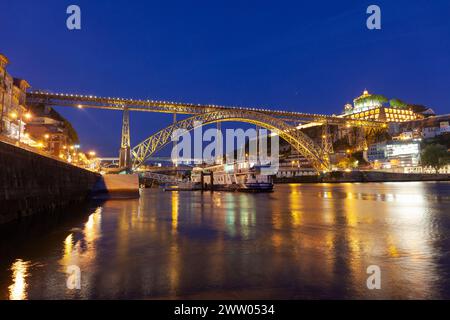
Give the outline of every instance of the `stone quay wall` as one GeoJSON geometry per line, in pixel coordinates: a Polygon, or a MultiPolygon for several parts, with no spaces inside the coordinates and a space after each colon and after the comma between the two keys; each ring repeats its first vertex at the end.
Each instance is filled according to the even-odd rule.
{"type": "Polygon", "coordinates": [[[4,142],[0,142],[0,224],[9,222],[40,213],[49,214],[55,210],[64,208],[64,207],[87,199],[94,185],[101,176],[98,174],[43,155],[26,150],[4,142]]]}

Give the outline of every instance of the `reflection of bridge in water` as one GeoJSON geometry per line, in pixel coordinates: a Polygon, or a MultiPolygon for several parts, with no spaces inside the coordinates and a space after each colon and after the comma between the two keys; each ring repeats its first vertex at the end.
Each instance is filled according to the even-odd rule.
{"type": "Polygon", "coordinates": [[[349,119],[342,116],[335,116],[258,108],[192,104],[161,101],[128,99],[70,94],[58,94],[38,91],[27,93],[27,104],[32,105],[61,106],[84,108],[91,108],[123,111],[123,117],[119,168],[136,170],[147,161],[158,151],[171,142],[172,133],[178,129],[193,130],[196,126],[229,121],[250,123],[270,130],[285,140],[304,157],[309,161],[313,168],[319,171],[328,171],[330,167],[329,155],[332,151],[332,144],[328,126],[337,125],[360,128],[361,131],[384,127],[385,123],[377,121],[369,121],[349,119]],[[131,149],[130,140],[129,111],[170,113],[174,115],[174,120],[172,124],[152,135],[131,149]],[[303,132],[297,129],[306,126],[322,126],[322,143],[315,142],[303,132]],[[177,121],[176,114],[190,115],[190,117],[177,121]]]}

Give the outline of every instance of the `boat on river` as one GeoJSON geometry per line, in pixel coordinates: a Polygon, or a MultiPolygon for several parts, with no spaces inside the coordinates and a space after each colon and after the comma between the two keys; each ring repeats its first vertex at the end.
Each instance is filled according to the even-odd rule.
{"type": "Polygon", "coordinates": [[[197,167],[193,169],[191,177],[192,182],[198,183],[205,189],[228,191],[253,192],[269,192],[273,191],[273,185],[272,176],[264,174],[264,166],[247,162],[235,163],[229,164],[222,164],[205,167],[197,167]]]}

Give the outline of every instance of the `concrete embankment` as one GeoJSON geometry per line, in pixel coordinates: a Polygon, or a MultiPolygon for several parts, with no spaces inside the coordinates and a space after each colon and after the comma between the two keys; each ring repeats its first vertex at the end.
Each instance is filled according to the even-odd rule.
{"type": "Polygon", "coordinates": [[[420,181],[450,181],[450,174],[413,174],[397,173],[377,171],[354,171],[352,172],[333,172],[329,174],[322,177],[320,182],[397,182],[420,181]]]}
{"type": "Polygon", "coordinates": [[[139,176],[136,174],[106,174],[99,179],[94,186],[91,196],[95,199],[116,199],[137,198],[140,196],[139,187],[140,189],[139,180],[139,176]]]}
{"type": "Polygon", "coordinates": [[[0,224],[40,213],[48,213],[75,203],[86,200],[100,175],[77,167],[58,160],[25,150],[0,141],[0,224]]]}
{"type": "Polygon", "coordinates": [[[378,171],[358,171],[346,172],[338,171],[336,172],[332,172],[324,175],[310,176],[303,176],[283,178],[275,178],[275,183],[332,183],[355,182],[396,182],[419,181],[450,181],[450,174],[411,174],[397,173],[378,171]]]}

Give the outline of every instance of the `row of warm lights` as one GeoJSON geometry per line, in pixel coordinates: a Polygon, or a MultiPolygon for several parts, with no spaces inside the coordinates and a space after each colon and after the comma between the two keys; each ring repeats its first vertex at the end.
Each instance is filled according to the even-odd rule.
{"type": "MultiPolygon", "coordinates": [[[[182,106],[182,105],[189,106],[197,106],[201,107],[202,106],[214,108],[230,108],[242,110],[261,111],[267,112],[282,113],[280,114],[287,113],[284,111],[274,110],[270,109],[250,108],[232,106],[234,107],[228,107],[217,105],[205,105],[188,103],[168,102],[167,101],[141,100],[113,97],[99,97],[91,95],[87,95],[67,94],[57,93],[53,94],[45,92],[32,92],[36,93],[48,95],[52,95],[66,97],[86,98],[95,99],[103,99],[133,102],[141,102],[167,104],[182,106]]],[[[308,116],[323,117],[327,118],[331,116],[319,114],[308,114],[308,116]]],[[[290,113],[304,115],[304,113],[296,112],[288,112],[290,113]]],[[[81,109],[83,106],[80,104],[76,106],[81,109]]]]}
{"type": "MultiPolygon", "coordinates": [[[[167,104],[172,104],[183,105],[180,103],[163,101],[143,100],[138,100],[125,98],[113,97],[99,97],[91,95],[66,94],[60,93],[55,93],[41,92],[37,91],[39,92],[31,92],[31,94],[40,94],[57,96],[66,97],[84,98],[95,99],[104,99],[121,101],[126,102],[124,101],[133,102],[131,101],[138,102],[160,103],[167,104]]],[[[183,104],[186,105],[194,106],[194,104],[183,104]]],[[[199,103],[198,106],[202,106],[199,103]]]]}
{"type": "MultiPolygon", "coordinates": [[[[17,112],[15,111],[14,111],[9,114],[9,116],[13,119],[17,119],[19,116],[17,112]]],[[[25,119],[30,120],[32,118],[32,114],[29,112],[28,112],[24,114],[25,119]]]]}
{"type": "MultiPolygon", "coordinates": [[[[78,146],[76,145],[71,145],[73,146],[69,146],[69,149],[67,146],[63,146],[63,149],[66,150],[68,149],[73,151],[74,150],[78,148],[78,146]]],[[[38,141],[36,145],[37,148],[42,148],[46,145],[41,141],[38,141]]],[[[94,151],[90,151],[87,153],[90,157],[94,157],[96,156],[96,152],[94,151]]],[[[46,141],[47,140],[50,138],[50,135],[48,134],[44,134],[43,137],[46,141]]],[[[24,136],[28,138],[30,137],[29,133],[25,133],[24,136]]],[[[84,154],[80,152],[78,155],[80,156],[84,154]]],[[[76,156],[76,152],[74,152],[73,155],[76,156]]],[[[60,158],[63,158],[62,154],[61,156],[60,154],[60,158]]]]}
{"type": "MultiPolygon", "coordinates": [[[[283,114],[287,112],[284,111],[274,110],[270,109],[252,108],[244,107],[230,106],[224,107],[226,106],[214,105],[212,104],[206,105],[187,103],[183,103],[153,100],[139,100],[123,98],[115,97],[99,97],[91,95],[65,94],[59,93],[37,92],[30,92],[36,94],[53,95],[55,96],[81,98],[98,99],[116,100],[123,102],[150,103],[154,103],[170,105],[183,106],[196,106],[200,107],[221,108],[229,108],[241,110],[261,111],[268,112],[279,113],[283,114]]],[[[309,114],[309,116],[322,117],[326,118],[331,116],[319,114],[309,114]]],[[[304,115],[304,113],[292,111],[288,113],[304,115]]],[[[83,105],[76,106],[81,109],[83,105]]]]}
{"type": "MultiPolygon", "coordinates": [[[[232,106],[234,107],[228,107],[217,105],[206,105],[186,103],[170,102],[165,101],[141,100],[128,99],[126,98],[99,97],[91,95],[64,94],[57,93],[53,94],[45,92],[36,92],[38,93],[48,95],[52,95],[68,97],[84,98],[97,99],[103,99],[133,102],[142,103],[151,103],[168,104],[181,106],[185,105],[186,106],[194,106],[216,108],[229,108],[241,110],[262,111],[267,112],[278,113],[282,114],[287,112],[277,110],[267,109],[238,107],[232,106]]],[[[308,116],[321,117],[327,118],[331,116],[319,114],[308,114],[308,116]]],[[[305,115],[304,113],[296,112],[288,112],[294,114],[305,115]]],[[[84,108],[80,103],[76,106],[80,109],[84,108]]],[[[348,124],[347,127],[351,127],[348,124]]]]}
{"type": "MultiPolygon", "coordinates": [[[[72,145],[68,147],[65,144],[62,148],[65,150],[69,149],[70,150],[72,151],[79,148],[79,146],[77,145],[72,145]]],[[[38,141],[35,147],[42,148],[46,145],[41,141],[38,141]]],[[[94,151],[89,151],[87,154],[91,157],[92,157],[96,156],[96,152],[94,151]]],[[[44,134],[43,137],[46,141],[47,140],[50,138],[50,134],[44,134]]],[[[29,133],[25,133],[24,135],[27,139],[28,138],[30,137],[29,133]]],[[[76,155],[76,151],[72,154],[75,156],[76,155]]],[[[81,151],[78,155],[82,155],[81,151]]],[[[60,157],[61,158],[62,158],[61,154],[60,157]]]]}
{"type": "MultiPolygon", "coordinates": [[[[85,153],[81,152],[77,153],[78,152],[73,152],[72,155],[75,156],[85,156],[85,153]]],[[[89,155],[90,157],[94,157],[96,156],[96,152],[94,151],[90,151],[86,154],[89,155]]],[[[69,150],[74,150],[74,147],[72,146],[70,146],[69,150]]],[[[59,157],[62,158],[65,156],[62,154],[60,154],[59,157]]],[[[63,149],[66,150],[67,150],[67,146],[63,146],[63,149]]]]}
{"type": "MultiPolygon", "coordinates": [[[[386,123],[382,123],[381,125],[383,128],[387,128],[387,124],[386,123]]],[[[348,123],[346,125],[347,129],[348,128],[352,127],[352,124],[348,123]]],[[[359,125],[363,124],[362,123],[361,121],[358,121],[354,124],[359,125]]]]}

